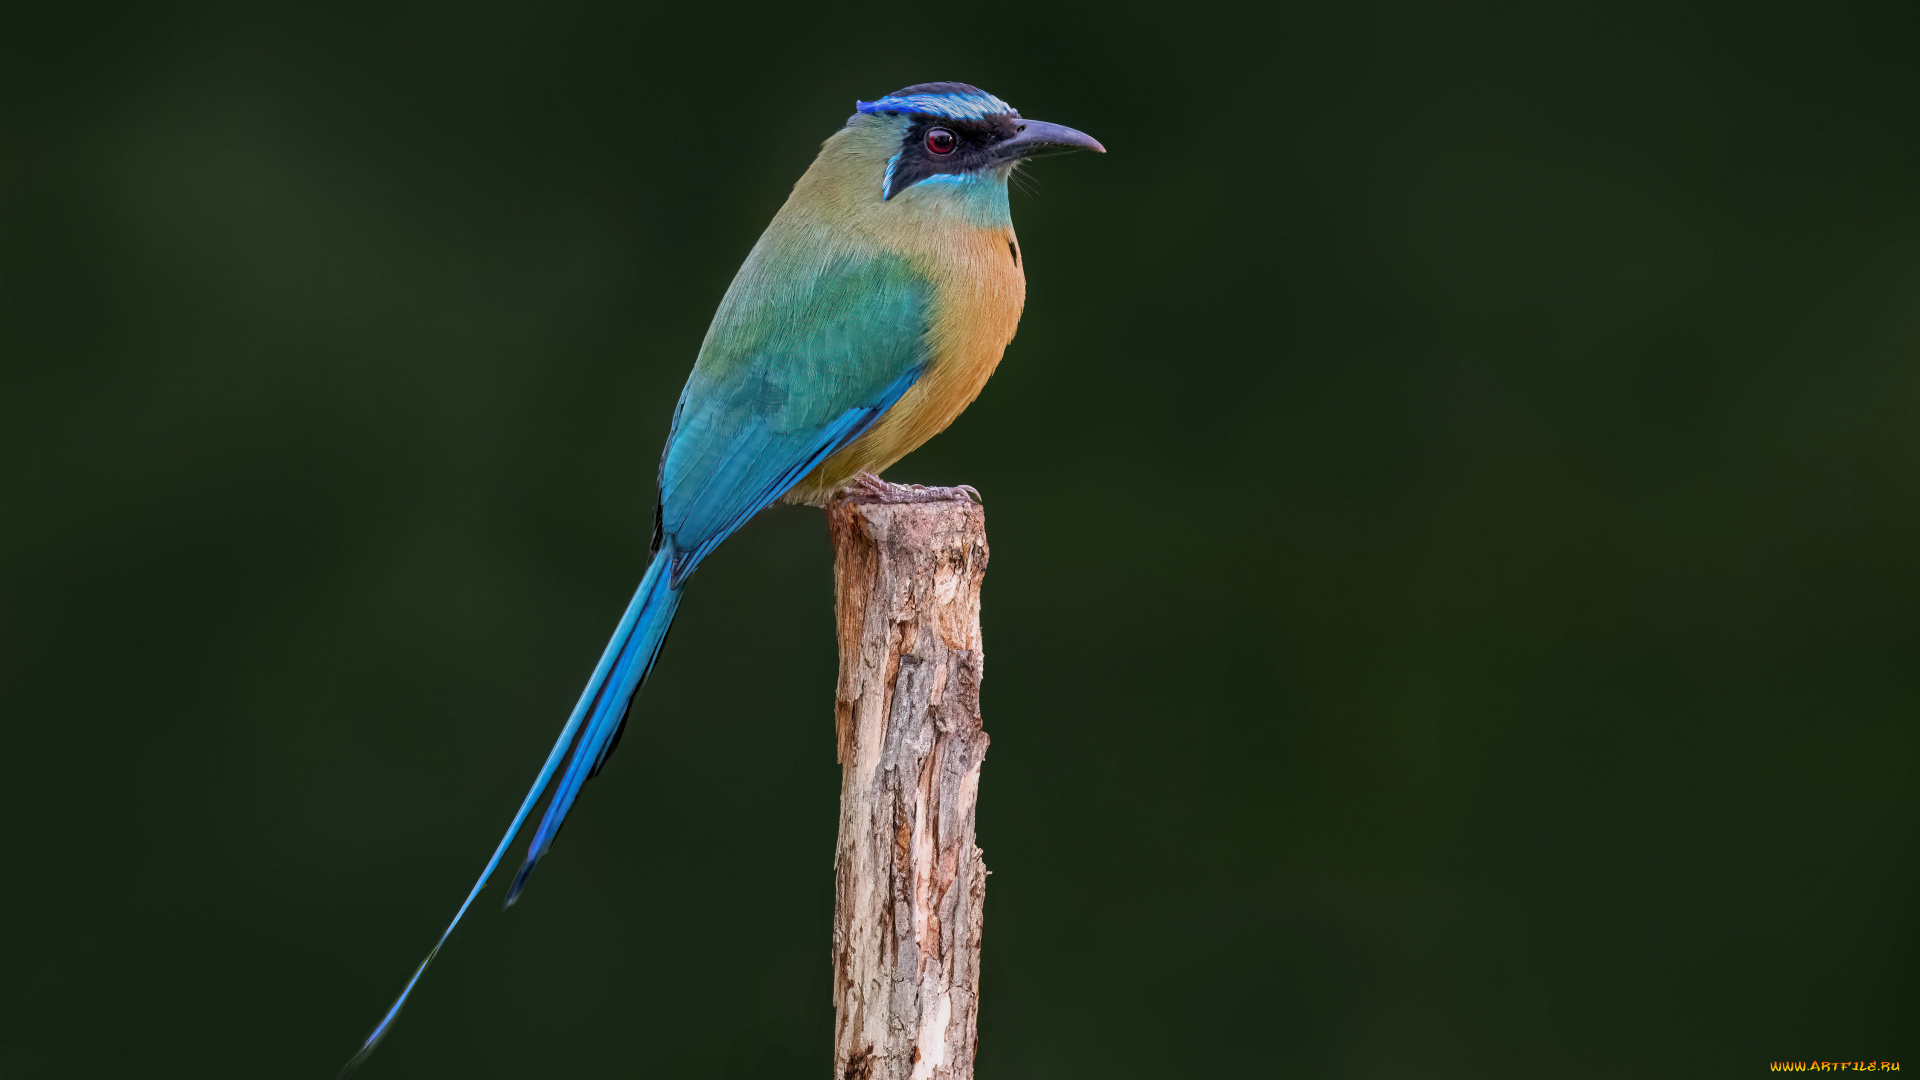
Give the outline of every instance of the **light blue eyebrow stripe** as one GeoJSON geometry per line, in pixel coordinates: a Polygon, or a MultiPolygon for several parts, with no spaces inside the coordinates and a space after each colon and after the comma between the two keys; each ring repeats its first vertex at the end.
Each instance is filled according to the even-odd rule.
{"type": "Polygon", "coordinates": [[[892,194],[892,185],[895,172],[901,154],[897,152],[888,160],[883,177],[882,202],[888,201],[892,194]]]}
{"type": "Polygon", "coordinates": [[[855,101],[858,113],[903,112],[931,115],[954,120],[978,120],[997,115],[1018,115],[1017,111],[996,96],[983,92],[979,94],[946,93],[887,96],[873,102],[855,101]]]}

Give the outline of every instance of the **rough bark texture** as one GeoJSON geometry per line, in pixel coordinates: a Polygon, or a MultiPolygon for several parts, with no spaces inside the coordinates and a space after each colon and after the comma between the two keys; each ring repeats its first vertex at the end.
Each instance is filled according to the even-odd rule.
{"type": "Polygon", "coordinates": [[[985,869],[975,838],[975,805],[982,761],[988,744],[978,709],[983,663],[978,598],[988,558],[983,508],[967,500],[893,504],[850,497],[832,502],[827,510],[836,554],[836,608],[841,662],[836,704],[839,759],[843,767],[833,943],[836,1005],[835,1080],[969,1080],[973,1075],[985,869]]]}

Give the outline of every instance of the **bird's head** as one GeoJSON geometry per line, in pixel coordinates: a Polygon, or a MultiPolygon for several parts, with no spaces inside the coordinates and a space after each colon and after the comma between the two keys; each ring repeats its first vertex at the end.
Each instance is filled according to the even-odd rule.
{"type": "Polygon", "coordinates": [[[902,202],[1004,203],[1006,183],[1015,167],[1035,156],[1084,149],[1104,154],[1104,146],[1088,135],[1060,125],[1026,119],[995,95],[963,83],[937,82],[910,86],[871,102],[856,102],[857,111],[827,149],[837,143],[857,161],[866,185],[864,198],[884,203],[902,202]]]}

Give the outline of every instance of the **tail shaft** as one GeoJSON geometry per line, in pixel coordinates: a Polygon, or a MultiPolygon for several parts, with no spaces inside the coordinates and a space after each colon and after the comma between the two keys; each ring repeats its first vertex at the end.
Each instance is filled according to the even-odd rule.
{"type": "Polygon", "coordinates": [[[641,605],[630,631],[600,688],[566,770],[559,781],[503,906],[511,907],[538,861],[545,856],[585,782],[597,773],[620,730],[634,694],[650,672],[667,635],[682,592],[671,584],[672,545],[665,545],[657,554],[635,599],[641,605]]]}
{"type": "Polygon", "coordinates": [[[682,590],[672,586],[670,571],[674,549],[670,542],[657,551],[585,688],[530,789],[481,874],[440,937],[366,1041],[336,1077],[344,1080],[365,1061],[390,1028],[417,983],[488,881],[571,749],[573,754],[506,901],[510,906],[536,863],[551,848],[552,841],[585,780],[602,764],[636,691],[652,667],[672,621],[682,590]]]}

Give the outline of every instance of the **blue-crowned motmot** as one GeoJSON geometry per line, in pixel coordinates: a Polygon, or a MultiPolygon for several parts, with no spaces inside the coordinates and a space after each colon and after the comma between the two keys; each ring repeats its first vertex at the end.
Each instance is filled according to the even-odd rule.
{"type": "Polygon", "coordinates": [[[882,498],[914,499],[929,493],[887,484],[876,475],[949,425],[980,392],[1015,332],[1026,295],[1021,252],[1010,218],[1007,183],[1014,168],[1039,153],[1104,148],[1093,138],[1063,126],[1028,120],[994,95],[961,83],[927,83],[865,103],[829,139],[748,256],[721,301],[677,405],[660,464],[651,563],[531,789],[465,902],[342,1075],[354,1069],[384,1036],[422,974],[486,883],[543,793],[559,778],[504,904],[511,906],[579,795],[617,743],[632,699],[656,659],[688,578],[712,550],[754,515],[776,502],[818,505],[856,485],[882,498]]]}

